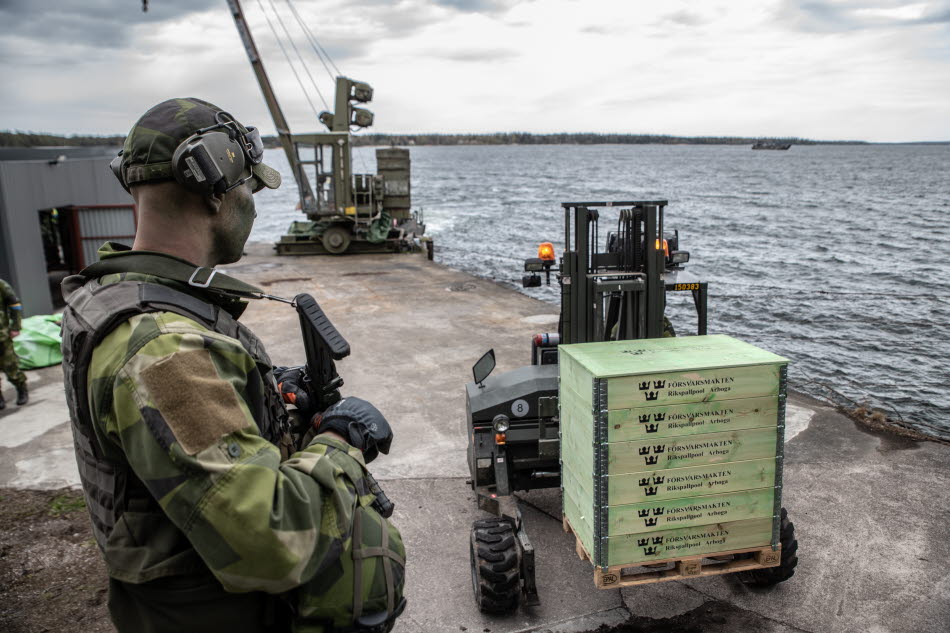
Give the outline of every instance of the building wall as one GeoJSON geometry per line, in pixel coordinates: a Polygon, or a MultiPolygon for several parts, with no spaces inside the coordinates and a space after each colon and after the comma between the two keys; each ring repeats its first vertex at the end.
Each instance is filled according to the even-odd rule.
{"type": "Polygon", "coordinates": [[[120,185],[109,168],[110,158],[89,158],[85,159],[70,159],[51,165],[48,160],[0,161],[0,275],[14,286],[24,306],[24,316],[50,313],[52,309],[38,216],[39,210],[72,205],[95,205],[132,204],[132,198],[120,185]]]}

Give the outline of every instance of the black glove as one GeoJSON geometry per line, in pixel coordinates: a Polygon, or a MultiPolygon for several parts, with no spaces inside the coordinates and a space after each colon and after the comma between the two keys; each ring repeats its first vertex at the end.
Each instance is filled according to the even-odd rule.
{"type": "Polygon", "coordinates": [[[346,397],[328,408],[322,415],[315,418],[314,423],[318,433],[333,431],[339,434],[352,446],[361,451],[367,464],[374,460],[380,452],[388,454],[393,437],[393,432],[388,422],[375,406],[365,400],[354,397],[346,397]]]}
{"type": "Polygon", "coordinates": [[[313,404],[311,396],[305,387],[305,366],[297,366],[293,367],[274,367],[273,373],[283,400],[286,403],[295,405],[305,420],[309,420],[316,412],[312,410],[313,404]]]}

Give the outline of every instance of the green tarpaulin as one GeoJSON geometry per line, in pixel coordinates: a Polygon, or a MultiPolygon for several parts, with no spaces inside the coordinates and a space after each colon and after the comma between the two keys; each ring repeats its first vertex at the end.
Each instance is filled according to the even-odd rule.
{"type": "Polygon", "coordinates": [[[370,226],[367,236],[367,240],[371,243],[380,243],[386,240],[389,234],[390,229],[392,226],[392,218],[388,211],[382,211],[380,215],[370,226]]]}
{"type": "Polygon", "coordinates": [[[21,369],[34,369],[62,363],[61,345],[62,339],[60,322],[62,315],[38,315],[23,319],[20,334],[13,340],[15,351],[19,359],[19,365],[21,369]]]}

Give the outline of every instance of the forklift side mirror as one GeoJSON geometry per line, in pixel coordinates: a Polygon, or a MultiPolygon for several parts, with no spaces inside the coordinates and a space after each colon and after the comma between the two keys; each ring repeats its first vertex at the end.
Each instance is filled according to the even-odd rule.
{"type": "Polygon", "coordinates": [[[496,366],[495,354],[493,349],[491,349],[477,361],[473,367],[473,374],[474,380],[480,387],[484,387],[483,382],[490,374],[496,366]]]}

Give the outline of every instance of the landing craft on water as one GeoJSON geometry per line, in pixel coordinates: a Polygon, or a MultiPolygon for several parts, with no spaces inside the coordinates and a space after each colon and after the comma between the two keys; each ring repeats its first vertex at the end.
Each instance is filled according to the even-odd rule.
{"type": "Polygon", "coordinates": [[[790,143],[773,140],[760,140],[753,143],[751,149],[756,150],[788,150],[792,144],[790,143]]]}

